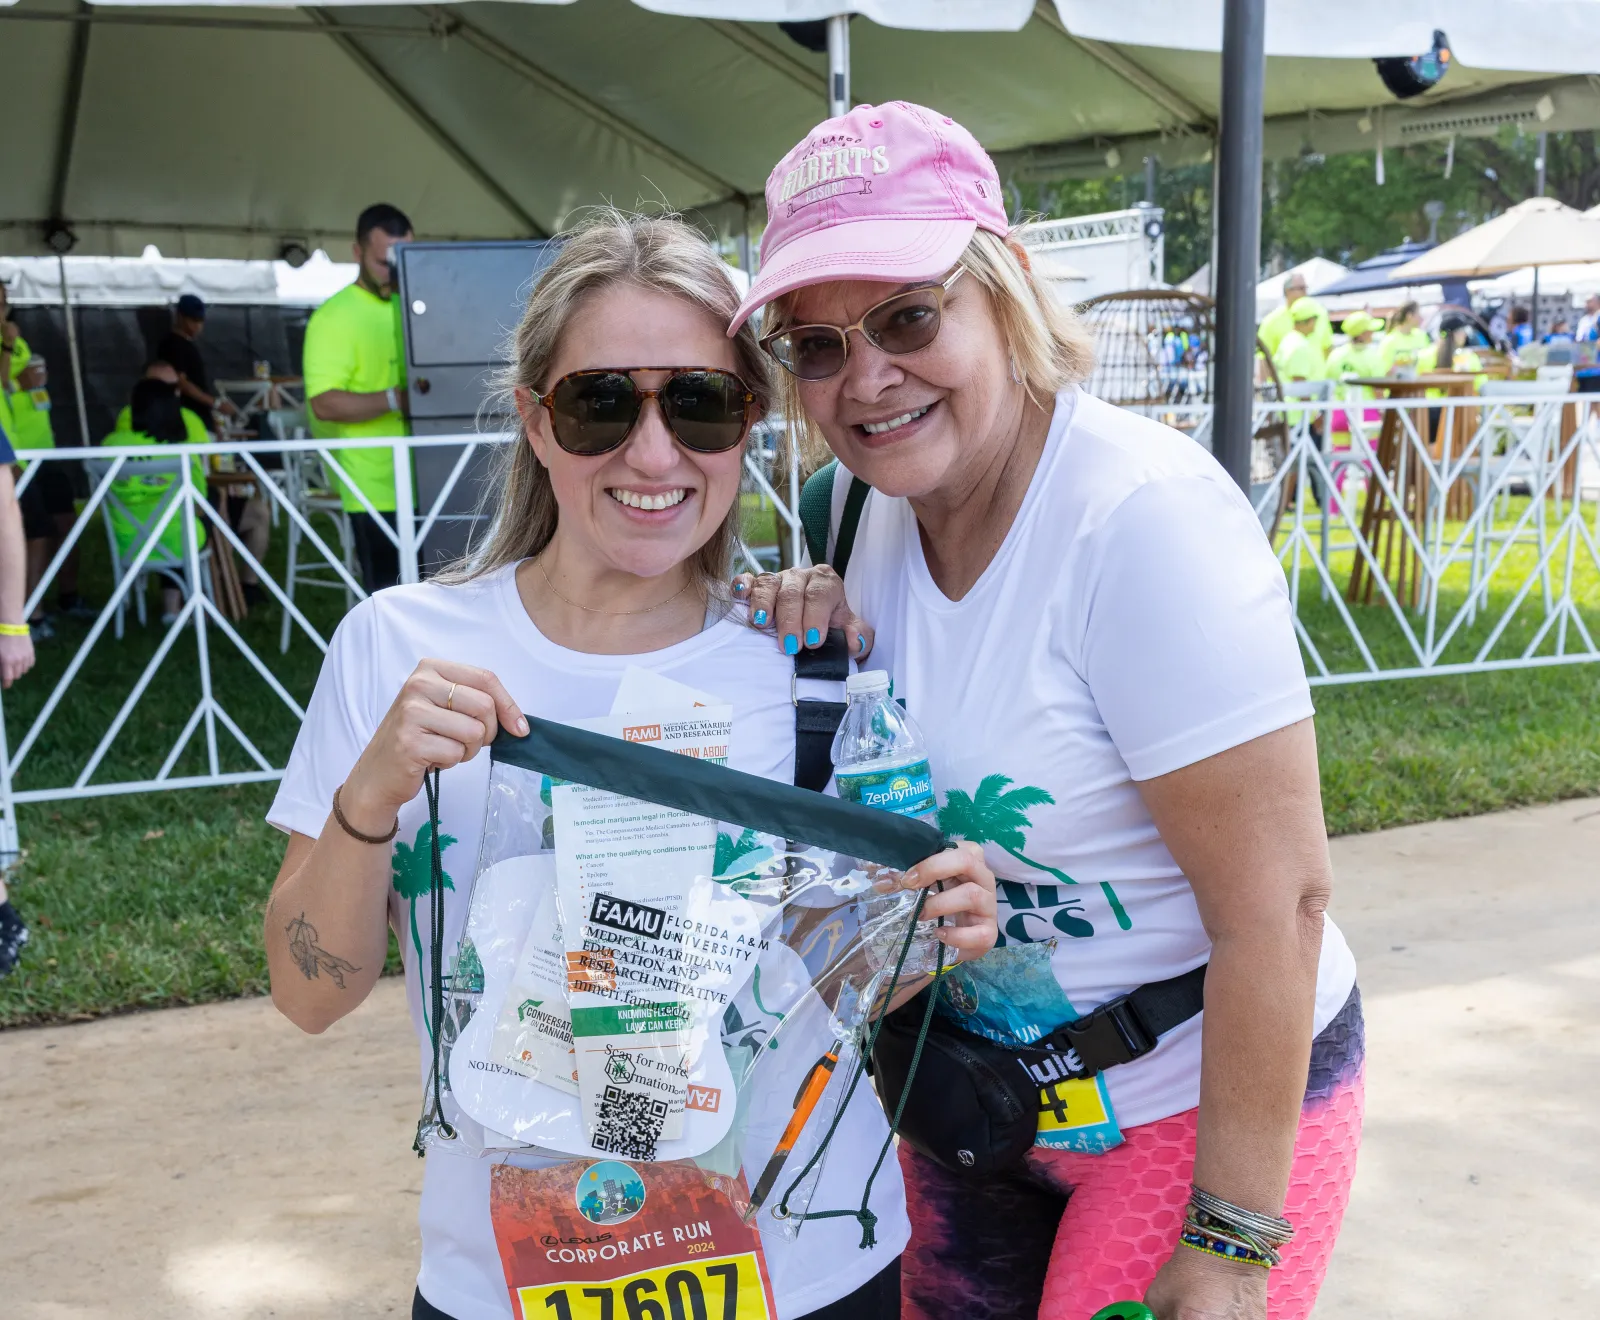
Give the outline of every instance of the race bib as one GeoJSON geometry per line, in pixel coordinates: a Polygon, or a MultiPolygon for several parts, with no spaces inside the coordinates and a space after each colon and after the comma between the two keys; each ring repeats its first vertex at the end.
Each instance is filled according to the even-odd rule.
{"type": "Polygon", "coordinates": [[[635,1165],[620,1160],[571,1161],[539,1170],[497,1164],[491,1175],[491,1216],[515,1320],[620,1320],[624,1317],[659,1317],[663,1320],[773,1320],[777,1313],[759,1233],[742,1222],[729,1196],[748,1201],[744,1180],[710,1174],[691,1161],[635,1165]]]}
{"type": "Polygon", "coordinates": [[[1056,1081],[1042,1087],[1036,1145],[1051,1149],[1061,1149],[1087,1153],[1103,1153],[1121,1144],[1125,1140],[1116,1120],[1103,1075],[1093,1077],[1056,1081]]]}

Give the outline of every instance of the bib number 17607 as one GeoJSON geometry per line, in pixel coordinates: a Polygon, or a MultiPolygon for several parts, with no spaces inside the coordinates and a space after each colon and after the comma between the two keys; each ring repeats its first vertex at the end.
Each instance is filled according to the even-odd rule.
{"type": "Polygon", "coordinates": [[[598,1282],[577,1282],[521,1288],[519,1295],[525,1320],[771,1320],[755,1256],[746,1255],[680,1264],[598,1282]]]}

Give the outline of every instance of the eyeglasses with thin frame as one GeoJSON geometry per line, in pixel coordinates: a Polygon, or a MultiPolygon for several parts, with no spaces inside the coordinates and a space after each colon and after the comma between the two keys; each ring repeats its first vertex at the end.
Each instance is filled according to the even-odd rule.
{"type": "Polygon", "coordinates": [[[931,344],[941,329],[944,297],[966,268],[959,266],[941,282],[904,291],[872,306],[851,325],[806,324],[781,328],[761,338],[761,347],[791,375],[809,381],[827,379],[843,369],[849,357],[849,331],[857,331],[873,346],[894,356],[915,352],[931,344]]]}
{"type": "Polygon", "coordinates": [[[599,456],[622,446],[636,426],[647,400],[655,400],[670,431],[679,442],[695,453],[721,453],[741,445],[760,412],[757,397],[735,373],[709,367],[642,367],[596,368],[567,373],[543,393],[529,389],[530,398],[549,412],[553,437],[563,450],[578,456],[599,456]],[[642,388],[633,378],[639,372],[667,372],[669,377],[656,389],[642,388]]]}

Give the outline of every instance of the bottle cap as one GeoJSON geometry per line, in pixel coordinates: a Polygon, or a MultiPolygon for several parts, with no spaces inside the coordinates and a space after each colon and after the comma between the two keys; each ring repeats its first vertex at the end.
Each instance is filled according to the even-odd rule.
{"type": "Polygon", "coordinates": [[[868,670],[849,674],[846,680],[846,690],[848,695],[853,695],[890,690],[890,676],[886,670],[868,670]]]}

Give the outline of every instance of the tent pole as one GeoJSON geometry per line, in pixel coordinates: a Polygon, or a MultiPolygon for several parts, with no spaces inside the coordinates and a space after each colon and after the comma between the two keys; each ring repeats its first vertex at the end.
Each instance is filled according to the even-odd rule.
{"type": "Polygon", "coordinates": [[[1216,217],[1217,262],[1213,287],[1217,313],[1213,454],[1247,494],[1250,488],[1256,331],[1254,291],[1260,260],[1261,185],[1264,129],[1264,0],[1225,0],[1222,61],[1216,217]]]}
{"type": "Polygon", "coordinates": [[[58,268],[77,411],[82,445],[86,448],[91,445],[79,348],[70,296],[64,255],[58,253],[58,268]]]}
{"type": "Polygon", "coordinates": [[[847,113],[850,107],[849,88],[850,77],[849,14],[827,18],[829,77],[829,118],[837,117],[847,113]]]}
{"type": "Polygon", "coordinates": [[[1539,306],[1539,265],[1534,265],[1533,270],[1533,278],[1531,299],[1530,322],[1531,336],[1530,345],[1540,342],[1538,314],[1539,306]]]}

